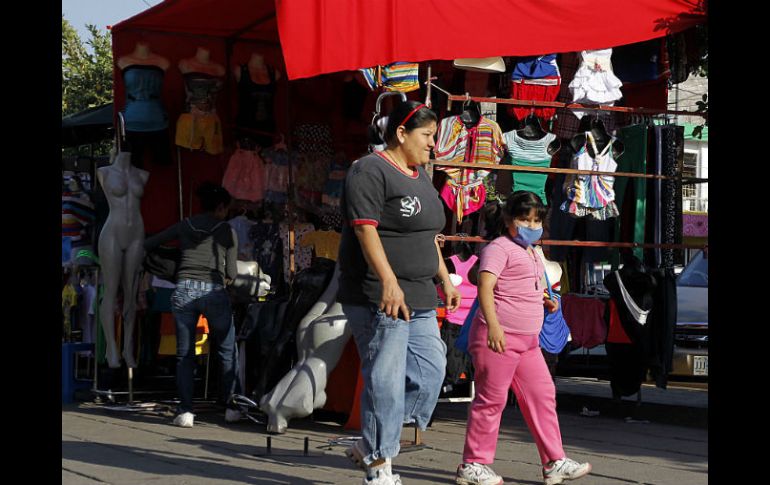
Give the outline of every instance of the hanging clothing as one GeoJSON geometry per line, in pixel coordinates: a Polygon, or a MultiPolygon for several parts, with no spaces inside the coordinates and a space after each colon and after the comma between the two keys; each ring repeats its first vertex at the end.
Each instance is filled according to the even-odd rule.
{"type": "Polygon", "coordinates": [[[372,67],[364,69],[360,69],[369,88],[373,91],[382,86],[385,91],[390,91],[411,92],[419,89],[419,63],[401,62],[395,62],[389,65],[372,67]]]}
{"type": "Polygon", "coordinates": [[[512,80],[533,79],[539,79],[556,76],[560,76],[559,68],[557,64],[556,54],[546,54],[548,55],[523,57],[517,58],[513,68],[511,78],[512,80]]]}
{"type": "Polygon", "coordinates": [[[64,335],[68,342],[70,338],[72,329],[72,308],[77,305],[77,294],[75,288],[70,284],[66,284],[62,291],[62,302],[63,324],[64,335]]]}
{"type": "MultiPolygon", "coordinates": [[[[684,127],[671,125],[667,126],[655,126],[656,137],[659,141],[659,152],[661,174],[673,178],[663,181],[657,180],[660,187],[660,200],[661,206],[660,221],[659,242],[663,244],[681,244],[683,231],[681,213],[682,215],[682,199],[681,188],[674,179],[677,175],[679,165],[683,158],[684,134],[684,127]]],[[[660,266],[666,269],[673,270],[675,261],[675,250],[669,249],[658,250],[661,256],[660,266]]]]}
{"type": "MultiPolygon", "coordinates": [[[[462,282],[456,286],[461,295],[461,302],[459,308],[446,316],[445,321],[459,326],[463,324],[469,313],[477,294],[477,286],[472,284],[468,279],[469,273],[478,260],[477,255],[472,255],[464,262],[456,255],[452,255],[449,259],[454,265],[455,269],[453,273],[456,274],[462,278],[462,282]]],[[[446,297],[439,285],[438,291],[440,297],[443,301],[446,297]]]]}
{"type": "Polygon", "coordinates": [[[638,83],[656,80],[663,76],[667,76],[671,73],[666,69],[661,69],[662,59],[661,52],[662,44],[665,44],[665,39],[653,39],[648,41],[635,43],[616,47],[613,54],[614,61],[613,62],[614,74],[624,83],[638,83]]]}
{"type": "MultiPolygon", "coordinates": [[[[633,203],[633,217],[619,217],[615,219],[615,242],[626,241],[645,243],[645,234],[647,191],[647,183],[645,178],[630,179],[626,177],[619,177],[613,184],[616,197],[616,202],[622,212],[624,198],[626,194],[626,189],[630,184],[633,203]],[[632,227],[621,227],[627,225],[632,227]]],[[[623,156],[618,160],[618,171],[645,174],[646,170],[648,131],[646,125],[635,125],[622,128],[618,136],[624,146],[623,156]]],[[[613,270],[617,270],[619,265],[619,250],[614,249],[610,251],[610,260],[613,270]]],[[[633,248],[633,255],[641,260],[643,256],[643,248],[633,248]]]]}
{"type": "Polygon", "coordinates": [[[335,231],[313,231],[303,236],[299,241],[299,245],[304,248],[310,248],[315,251],[316,257],[326,258],[336,262],[341,240],[341,234],[335,231]]]}
{"type": "Polygon", "coordinates": [[[654,304],[650,315],[651,325],[650,329],[652,340],[651,346],[650,371],[651,375],[656,382],[656,386],[665,389],[667,385],[668,375],[673,368],[674,340],[674,333],[677,323],[678,304],[676,278],[674,271],[670,269],[659,269],[651,272],[658,282],[653,295],[654,304]]]}
{"type": "MultiPolygon", "coordinates": [[[[561,210],[577,217],[589,216],[595,220],[604,220],[618,216],[619,212],[615,203],[615,194],[613,189],[614,177],[602,175],[569,175],[565,183],[565,189],[568,200],[562,204],[561,210]]],[[[572,159],[571,168],[579,170],[614,172],[618,167],[611,151],[615,138],[610,141],[601,153],[597,149],[593,136],[590,131],[585,133],[586,142],[581,149],[572,159]],[[587,149],[587,145],[590,141],[595,156],[591,157],[587,149]]]]}
{"type": "Polygon", "coordinates": [[[254,245],[254,258],[258,264],[262,272],[270,276],[274,288],[278,281],[281,272],[283,259],[282,240],[278,223],[268,223],[260,222],[253,225],[249,231],[249,237],[254,245]]]}
{"type": "MultiPolygon", "coordinates": [[[[646,373],[651,356],[652,341],[651,324],[648,318],[654,303],[653,295],[658,281],[645,269],[626,264],[621,270],[610,273],[604,279],[604,284],[611,294],[623,331],[630,338],[631,343],[608,343],[606,346],[610,363],[611,387],[615,396],[627,396],[638,392],[646,373]]],[[[608,322],[611,323],[611,313],[606,316],[608,322]]]]}
{"type": "Polygon", "coordinates": [[[562,312],[569,328],[573,341],[576,346],[589,349],[601,344],[605,343],[608,330],[604,315],[607,302],[601,299],[580,297],[573,294],[564,294],[562,298],[562,312]]]}
{"type": "Polygon", "coordinates": [[[256,223],[243,216],[238,216],[228,221],[228,222],[235,232],[238,240],[238,251],[237,260],[242,261],[255,261],[255,252],[254,243],[250,236],[251,229],[256,223]]]}
{"type": "Polygon", "coordinates": [[[185,110],[189,113],[203,114],[216,112],[216,103],[217,97],[223,86],[223,82],[221,78],[202,73],[190,72],[183,75],[186,96],[185,105],[185,110]]]}
{"type": "Polygon", "coordinates": [[[160,101],[165,71],[158,66],[132,65],[125,68],[122,72],[126,94],[126,103],[124,111],[125,127],[126,131],[147,132],[160,131],[168,127],[168,119],[164,108],[160,101]]]}
{"type": "MultiPolygon", "coordinates": [[[[266,66],[269,82],[265,84],[260,84],[253,81],[247,64],[242,64],[241,73],[237,86],[238,100],[238,108],[236,118],[236,126],[271,133],[275,131],[275,124],[273,110],[274,99],[276,87],[276,76],[275,71],[271,66],[266,66]]],[[[247,132],[246,135],[255,139],[260,146],[269,146],[272,142],[272,137],[268,135],[254,135],[247,132]]]]}
{"type": "Polygon", "coordinates": [[[182,113],[177,121],[175,141],[175,145],[192,150],[202,150],[211,155],[217,155],[223,152],[223,139],[221,122],[218,116],[214,113],[205,113],[201,114],[187,113],[182,113]]]}
{"type": "Polygon", "coordinates": [[[175,141],[178,146],[195,150],[203,149],[208,153],[214,155],[222,153],[223,147],[221,122],[216,112],[216,98],[222,87],[223,83],[221,79],[207,74],[192,72],[183,75],[186,96],[185,105],[186,113],[182,113],[177,121],[175,141]]]}
{"type": "MultiPolygon", "coordinates": [[[[511,75],[511,98],[520,100],[555,101],[559,94],[561,86],[561,75],[557,63],[556,54],[518,58],[511,75]]],[[[536,107],[534,111],[534,115],[547,121],[555,115],[555,108],[536,107]]],[[[513,115],[520,120],[524,119],[532,110],[531,108],[510,106],[508,110],[513,115]]]]}
{"type": "Polygon", "coordinates": [[[614,300],[610,299],[608,306],[608,328],[607,343],[631,344],[632,342],[630,338],[624,329],[618,313],[618,309],[614,300]]]}
{"type": "MultiPolygon", "coordinates": [[[[310,267],[312,262],[312,249],[309,247],[302,247],[299,243],[305,235],[314,231],[315,227],[309,223],[294,223],[295,240],[294,249],[294,256],[295,266],[294,271],[295,275],[302,270],[310,267]]],[[[283,243],[284,281],[288,283],[289,279],[290,260],[289,255],[289,223],[281,223],[279,226],[280,235],[283,243]]]]}
{"type": "MultiPolygon", "coordinates": [[[[434,151],[437,159],[443,161],[498,165],[504,153],[502,131],[497,123],[482,116],[477,125],[468,128],[459,116],[452,116],[441,120],[437,132],[437,141],[434,151]]],[[[482,182],[490,174],[489,170],[435,166],[435,169],[444,171],[448,174],[447,187],[441,193],[442,198],[450,209],[456,214],[459,223],[464,216],[477,210],[484,204],[487,195],[482,182]]]]}
{"type": "Polygon", "coordinates": [[[265,163],[265,200],[278,204],[284,204],[288,201],[289,165],[290,161],[294,161],[295,156],[284,150],[277,150],[272,148],[262,149],[260,154],[265,163]]]}
{"type": "Polygon", "coordinates": [[[261,157],[254,151],[237,148],[228,162],[222,182],[222,186],[229,191],[233,198],[255,202],[260,201],[264,198],[265,187],[266,183],[265,176],[265,164],[261,157]]]}
{"type": "MultiPolygon", "coordinates": [[[[582,62],[572,81],[569,85],[572,92],[572,103],[589,104],[614,105],[614,102],[622,98],[621,90],[622,82],[614,75],[611,61],[612,49],[602,49],[604,50],[581,51],[582,62]]],[[[573,110],[573,114],[580,119],[585,114],[581,111],[573,110]]]]}
{"type": "Polygon", "coordinates": [[[445,386],[451,385],[453,386],[465,381],[473,379],[471,359],[469,354],[455,346],[463,325],[451,324],[442,324],[440,331],[440,337],[445,344],[447,349],[446,358],[447,362],[445,376],[443,384],[445,386]]]}
{"type": "MultiPolygon", "coordinates": [[[[521,166],[541,168],[548,168],[551,164],[552,157],[548,152],[548,147],[557,138],[553,133],[547,133],[543,138],[536,140],[529,140],[518,135],[518,131],[514,130],[504,134],[504,141],[511,157],[513,166],[521,166]]],[[[525,190],[537,194],[545,205],[548,205],[545,186],[548,175],[544,174],[523,172],[513,172],[513,191],[525,190]]]]}
{"type": "Polygon", "coordinates": [[[342,194],[344,188],[347,171],[347,167],[333,160],[331,164],[328,168],[328,176],[323,188],[322,199],[323,206],[332,207],[340,207],[342,194]]]}

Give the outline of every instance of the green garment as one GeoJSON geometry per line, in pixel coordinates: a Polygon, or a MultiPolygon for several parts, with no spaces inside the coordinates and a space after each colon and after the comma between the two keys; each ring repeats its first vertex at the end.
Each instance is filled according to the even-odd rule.
{"type": "MultiPolygon", "coordinates": [[[[615,199],[621,213],[621,217],[615,218],[615,241],[619,243],[621,234],[621,223],[634,224],[633,242],[644,243],[646,214],[646,178],[616,177],[614,183],[615,199]],[[621,221],[624,196],[629,183],[633,184],[635,195],[635,215],[633,220],[621,221]]],[[[647,133],[648,127],[644,125],[634,125],[620,129],[619,139],[624,145],[623,156],[618,159],[616,172],[646,173],[647,145],[647,133]]],[[[610,251],[610,261],[613,271],[618,269],[620,259],[620,250],[616,248],[610,251]]],[[[643,260],[643,248],[634,248],[633,253],[638,259],[643,260]]]]}

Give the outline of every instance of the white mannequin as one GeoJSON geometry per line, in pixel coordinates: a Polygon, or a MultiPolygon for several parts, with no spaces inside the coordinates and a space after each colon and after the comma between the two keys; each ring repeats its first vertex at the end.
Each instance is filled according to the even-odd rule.
{"type": "Polygon", "coordinates": [[[329,374],[336,366],[352,333],[342,309],[341,304],[335,301],[338,288],[339,268],[337,265],[333,276],[328,286],[317,302],[300,323],[297,332],[297,347],[299,360],[292,370],[285,375],[272,391],[265,395],[260,402],[260,409],[268,415],[268,432],[284,433],[291,418],[309,416],[314,410],[324,406],[327,398],[325,388],[329,374]]]}
{"type": "Polygon", "coordinates": [[[148,45],[146,43],[138,42],[135,47],[134,51],[130,54],[120,57],[117,62],[117,66],[122,70],[132,65],[141,65],[156,66],[166,71],[170,65],[170,62],[165,58],[151,52],[148,45]]]}
{"type": "Polygon", "coordinates": [[[112,165],[97,169],[97,179],[102,187],[109,206],[109,214],[100,234],[98,244],[99,255],[104,285],[104,293],[99,312],[106,340],[106,357],[110,368],[120,368],[120,358],[115,337],[114,310],[119,286],[123,287],[123,357],[129,367],[137,367],[134,355],[134,338],[136,303],[139,272],[144,255],[143,245],[144,239],[144,225],[140,210],[140,201],[150,173],[135,167],[131,164],[131,153],[121,152],[115,155],[112,165]]]}
{"type": "Polygon", "coordinates": [[[202,47],[198,47],[195,56],[191,58],[181,60],[178,65],[179,69],[184,75],[193,72],[206,74],[217,77],[223,77],[225,73],[225,67],[210,60],[210,51],[202,47]]]}
{"type": "MultiPolygon", "coordinates": [[[[270,84],[270,79],[268,69],[263,56],[258,53],[253,53],[248,63],[249,72],[252,82],[259,84],[270,84]]],[[[240,65],[233,66],[233,71],[236,81],[240,82],[241,74],[241,69],[240,65]]],[[[277,68],[274,72],[275,82],[281,78],[281,72],[277,68]]]]}

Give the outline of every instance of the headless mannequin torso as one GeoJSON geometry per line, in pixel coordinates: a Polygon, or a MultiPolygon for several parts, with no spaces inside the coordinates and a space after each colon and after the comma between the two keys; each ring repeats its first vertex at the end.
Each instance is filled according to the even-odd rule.
{"type": "Polygon", "coordinates": [[[104,294],[99,313],[106,339],[106,357],[110,368],[120,368],[120,363],[115,336],[114,311],[119,286],[123,287],[123,357],[129,367],[136,367],[134,356],[134,337],[136,302],[139,272],[144,254],[143,246],[144,238],[144,225],[140,210],[140,203],[144,188],[149,176],[148,172],[134,167],[130,162],[131,154],[127,152],[120,152],[114,158],[112,165],[97,169],[97,179],[102,187],[109,206],[109,214],[99,237],[98,247],[104,285],[104,294]]]}
{"type": "MultiPolygon", "coordinates": [[[[257,53],[253,53],[247,65],[252,83],[265,85],[271,83],[268,67],[262,55],[257,53]]],[[[233,73],[237,82],[240,82],[241,76],[241,67],[236,65],[233,69],[233,73]]],[[[277,70],[274,70],[274,80],[277,81],[281,78],[281,72],[277,70]]]]}
{"type": "MultiPolygon", "coordinates": [[[[531,114],[524,119],[524,126],[516,131],[517,136],[529,141],[539,140],[546,136],[547,132],[542,127],[538,118],[533,114],[531,114]]],[[[554,141],[550,143],[547,149],[548,154],[552,156],[556,154],[561,149],[561,143],[557,137],[554,141]]]]}
{"type": "Polygon", "coordinates": [[[132,65],[156,66],[165,71],[169,68],[170,63],[167,59],[151,52],[148,45],[140,42],[136,44],[135,49],[132,53],[125,56],[120,57],[117,62],[117,66],[122,70],[123,70],[132,65]]]}
{"type": "Polygon", "coordinates": [[[225,73],[225,67],[210,60],[210,51],[202,47],[198,47],[195,56],[190,58],[181,60],[178,66],[180,70],[183,74],[196,73],[201,73],[216,77],[222,77],[225,73]]]}
{"type": "MultiPolygon", "coordinates": [[[[594,159],[596,156],[590,143],[587,143],[585,132],[590,130],[596,144],[597,149],[601,152],[609,144],[613,137],[607,132],[601,120],[591,120],[590,125],[587,126],[582,122],[579,128],[579,133],[570,140],[570,145],[574,153],[578,153],[584,145],[587,147],[588,153],[594,159]]],[[[615,140],[612,146],[612,154],[614,159],[619,158],[625,149],[621,141],[615,140]]],[[[584,120],[588,118],[584,116],[584,120]]]]}

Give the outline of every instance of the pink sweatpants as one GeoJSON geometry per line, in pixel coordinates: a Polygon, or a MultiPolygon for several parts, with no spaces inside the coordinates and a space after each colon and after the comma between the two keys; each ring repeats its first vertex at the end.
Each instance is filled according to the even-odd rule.
{"type": "Polygon", "coordinates": [[[503,354],[496,353],[487,347],[487,326],[475,320],[469,336],[469,351],[472,355],[475,372],[475,385],[476,393],[468,419],[463,461],[490,464],[494,462],[502,414],[505,407],[509,388],[514,391],[525,421],[535,440],[543,464],[565,457],[556,410],[555,387],[539,346],[538,335],[522,335],[505,332],[506,349],[503,354]]]}

